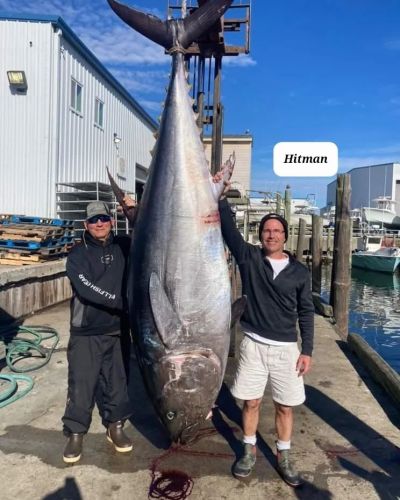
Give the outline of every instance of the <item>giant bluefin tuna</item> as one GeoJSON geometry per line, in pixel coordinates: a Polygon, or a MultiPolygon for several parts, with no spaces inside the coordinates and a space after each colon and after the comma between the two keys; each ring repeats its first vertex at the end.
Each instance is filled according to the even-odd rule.
{"type": "MultiPolygon", "coordinates": [[[[211,0],[184,19],[163,21],[112,0],[108,0],[111,7],[127,24],[165,48],[172,56],[172,70],[158,135],[148,176],[135,225],[131,254],[128,293],[130,314],[141,370],[152,401],[158,414],[174,441],[186,442],[194,435],[211,410],[222,384],[229,348],[231,311],[231,294],[228,270],[221,233],[218,206],[218,199],[223,188],[223,181],[214,184],[208,168],[204,149],[196,122],[185,71],[184,51],[188,46],[215,23],[231,4],[232,0],[211,0]]],[[[234,163],[227,161],[224,176],[229,177],[234,163]]]]}

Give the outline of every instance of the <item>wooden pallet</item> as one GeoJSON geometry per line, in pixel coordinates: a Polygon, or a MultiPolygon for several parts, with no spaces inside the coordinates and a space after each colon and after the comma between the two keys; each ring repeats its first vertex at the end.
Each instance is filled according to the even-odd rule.
{"type": "Polygon", "coordinates": [[[63,257],[68,250],[63,246],[52,248],[43,248],[36,252],[30,252],[25,250],[10,249],[6,251],[0,251],[0,264],[7,265],[23,265],[36,264],[46,262],[53,259],[57,259],[63,257]]]}
{"type": "Polygon", "coordinates": [[[0,253],[0,264],[7,265],[23,265],[36,264],[40,262],[40,255],[38,254],[27,255],[23,254],[20,255],[16,253],[12,254],[8,254],[0,253]]]}
{"type": "Polygon", "coordinates": [[[56,238],[63,237],[65,232],[63,228],[55,226],[48,226],[21,224],[0,225],[0,240],[15,240],[22,241],[26,240],[40,242],[52,238],[56,238]]]}
{"type": "Polygon", "coordinates": [[[73,220],[61,219],[45,218],[37,216],[30,216],[14,214],[0,214],[0,220],[4,225],[15,224],[20,224],[43,225],[49,225],[61,227],[73,228],[74,222],[73,220]]]}

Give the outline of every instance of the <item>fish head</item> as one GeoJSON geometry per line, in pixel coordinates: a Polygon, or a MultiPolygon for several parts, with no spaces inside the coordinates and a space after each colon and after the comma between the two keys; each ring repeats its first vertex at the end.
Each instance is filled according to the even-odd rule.
{"type": "Polygon", "coordinates": [[[186,443],[194,438],[198,429],[206,419],[216,399],[222,380],[222,369],[220,360],[211,349],[200,348],[198,349],[184,350],[166,355],[162,359],[159,366],[159,380],[165,381],[163,385],[161,395],[157,405],[160,417],[168,431],[171,438],[174,442],[186,443]]]}

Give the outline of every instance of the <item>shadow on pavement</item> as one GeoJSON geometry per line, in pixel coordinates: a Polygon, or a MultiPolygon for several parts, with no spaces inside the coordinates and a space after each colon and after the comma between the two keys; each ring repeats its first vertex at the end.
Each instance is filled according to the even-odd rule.
{"type": "Polygon", "coordinates": [[[400,449],[384,436],[376,431],[342,406],[312,386],[306,386],[307,398],[305,405],[327,424],[342,436],[350,443],[350,447],[338,446],[326,440],[315,440],[317,444],[332,462],[332,469],[339,464],[344,469],[370,483],[375,487],[377,493],[381,499],[390,499],[398,497],[388,496],[388,492],[393,491],[400,493],[400,478],[398,466],[400,459],[400,449]],[[377,467],[382,470],[377,471],[377,467]]]}
{"type": "Polygon", "coordinates": [[[67,477],[65,481],[65,485],[53,492],[45,496],[42,500],[82,500],[81,492],[74,478],[67,477]]]}
{"type": "MultiPolygon", "coordinates": [[[[214,410],[212,421],[216,429],[224,438],[234,452],[236,457],[235,462],[240,458],[242,450],[242,412],[229,390],[225,382],[221,389],[217,402],[218,408],[214,410]],[[237,426],[231,426],[223,419],[223,414],[236,425],[237,426]]],[[[240,481],[245,483],[254,478],[260,481],[267,481],[279,477],[275,469],[276,459],[272,450],[259,433],[257,433],[257,448],[265,457],[270,466],[269,468],[257,463],[255,471],[249,479],[240,481]]],[[[321,489],[311,483],[306,481],[302,487],[294,490],[297,498],[307,500],[317,499],[320,500],[330,500],[333,496],[329,491],[321,489]]],[[[234,462],[231,466],[233,470],[234,462]]]]}
{"type": "Polygon", "coordinates": [[[373,396],[386,414],[391,423],[400,430],[400,414],[398,409],[396,408],[391,399],[377,382],[375,382],[362,362],[350,349],[347,343],[339,340],[337,344],[368,388],[373,396]]]}
{"type": "Polygon", "coordinates": [[[165,430],[156,413],[147,393],[135,354],[132,353],[129,370],[129,380],[128,389],[129,395],[132,405],[133,413],[129,420],[139,433],[155,447],[159,449],[169,449],[171,442],[165,430]]]}

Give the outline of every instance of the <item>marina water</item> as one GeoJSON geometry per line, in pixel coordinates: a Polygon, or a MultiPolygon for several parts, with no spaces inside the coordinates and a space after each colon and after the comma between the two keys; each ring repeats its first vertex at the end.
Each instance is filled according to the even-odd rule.
{"type": "MultiPolygon", "coordinates": [[[[393,274],[369,271],[353,268],[351,274],[351,281],[349,307],[349,333],[356,333],[363,337],[373,349],[377,351],[384,360],[395,370],[400,374],[400,277],[398,273],[393,274]]],[[[322,297],[329,302],[329,296],[331,273],[331,266],[324,266],[322,272],[322,297]]]]}

